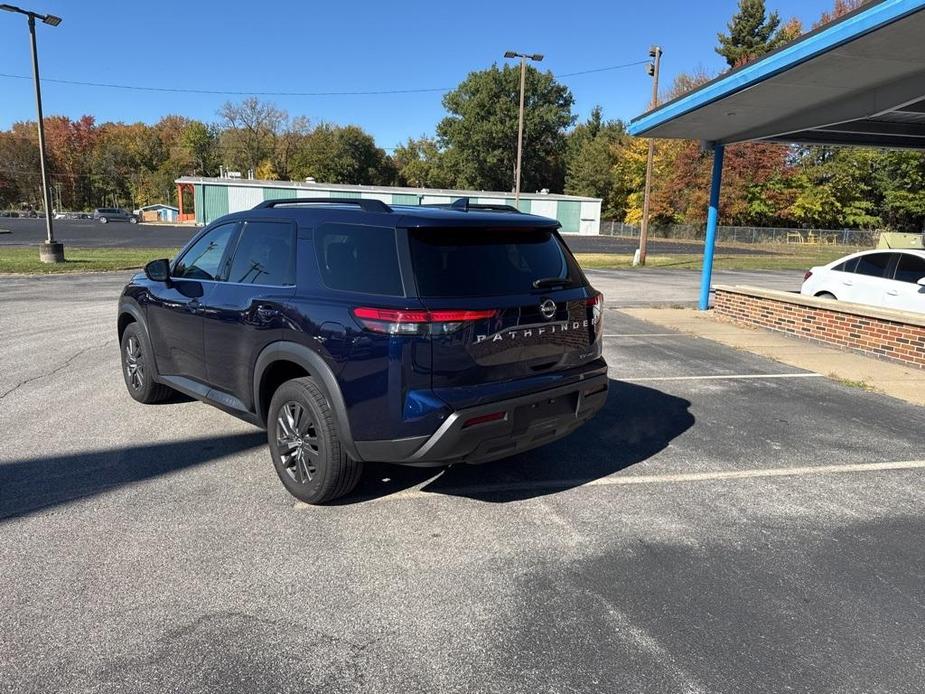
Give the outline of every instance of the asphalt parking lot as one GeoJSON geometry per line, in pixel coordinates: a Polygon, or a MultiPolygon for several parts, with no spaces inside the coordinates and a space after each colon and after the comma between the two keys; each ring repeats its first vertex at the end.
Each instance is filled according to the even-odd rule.
{"type": "MultiPolygon", "coordinates": [[[[200,227],[187,225],[111,223],[104,225],[92,220],[54,220],[55,238],[67,245],[86,248],[112,247],[123,248],[166,248],[183,246],[200,227]]],[[[0,218],[0,231],[5,230],[11,233],[0,233],[0,246],[19,246],[40,244],[46,238],[45,219],[13,218],[0,218]]],[[[638,240],[619,237],[564,235],[565,240],[574,253],[612,253],[630,255],[638,248],[638,240]]],[[[673,241],[661,239],[651,239],[651,251],[666,254],[694,254],[703,252],[703,243],[695,241],[673,241]]],[[[772,251],[755,249],[744,246],[731,246],[723,245],[719,247],[725,255],[772,255],[772,251]]]]}
{"type": "MultiPolygon", "coordinates": [[[[115,301],[124,274],[0,279],[0,630],[0,691],[19,692],[599,692],[912,692],[925,682],[925,461],[925,410],[606,310],[605,330],[612,385],[607,407],[594,421],[565,440],[500,463],[429,471],[370,465],[356,494],[334,506],[315,508],[293,503],[276,478],[260,431],[202,404],[187,402],[145,407],[128,398],[120,376],[114,324],[115,301]]],[[[639,293],[662,276],[636,274],[639,293]]]]}
{"type": "MultiPolygon", "coordinates": [[[[55,239],[69,246],[88,248],[169,248],[183,246],[200,228],[188,225],[147,224],[132,224],[125,222],[114,222],[102,224],[93,220],[53,220],[55,239]]],[[[0,218],[0,230],[6,230],[11,233],[0,234],[0,246],[22,246],[39,244],[46,239],[45,219],[0,218]]]]}

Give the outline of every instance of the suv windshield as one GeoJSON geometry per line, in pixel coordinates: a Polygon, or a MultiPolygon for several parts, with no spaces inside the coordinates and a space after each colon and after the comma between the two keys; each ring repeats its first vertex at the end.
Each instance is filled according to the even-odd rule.
{"type": "Polygon", "coordinates": [[[530,293],[539,287],[548,288],[554,283],[557,287],[572,287],[581,283],[581,273],[553,231],[541,229],[512,230],[459,228],[449,229],[428,229],[411,229],[409,235],[413,265],[420,295],[427,297],[466,297],[530,293]]]}

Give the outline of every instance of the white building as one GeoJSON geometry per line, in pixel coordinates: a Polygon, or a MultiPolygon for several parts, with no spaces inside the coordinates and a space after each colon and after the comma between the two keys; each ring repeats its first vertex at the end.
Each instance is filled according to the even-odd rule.
{"type": "MultiPolygon", "coordinates": [[[[250,180],[224,178],[182,177],[176,181],[181,208],[179,219],[207,224],[228,213],[246,210],[267,199],[320,197],[325,198],[364,198],[377,199],[392,205],[418,205],[424,203],[449,203],[461,197],[468,197],[472,203],[515,205],[513,192],[496,192],[351,185],[308,182],[250,180]]],[[[523,212],[556,219],[560,222],[562,233],[593,235],[599,234],[602,201],[596,198],[540,193],[521,193],[519,209],[523,212]]]]}

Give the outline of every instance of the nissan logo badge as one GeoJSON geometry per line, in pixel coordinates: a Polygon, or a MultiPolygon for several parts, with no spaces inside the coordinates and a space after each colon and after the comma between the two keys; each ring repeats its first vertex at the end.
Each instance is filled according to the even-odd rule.
{"type": "Polygon", "coordinates": [[[550,299],[545,299],[540,305],[540,311],[543,317],[548,320],[552,319],[556,313],[556,306],[555,302],[550,299]]]}

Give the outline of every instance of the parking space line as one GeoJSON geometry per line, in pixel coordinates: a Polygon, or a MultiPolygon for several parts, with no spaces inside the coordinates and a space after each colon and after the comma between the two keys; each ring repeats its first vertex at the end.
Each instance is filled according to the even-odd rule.
{"type": "Polygon", "coordinates": [[[735,380],[768,379],[809,378],[823,378],[823,374],[802,372],[797,373],[755,374],[728,374],[706,375],[682,376],[644,377],[620,376],[616,376],[617,380],[633,382],[672,381],[694,381],[717,380],[735,380]]]}
{"type": "Polygon", "coordinates": [[[628,338],[651,337],[697,337],[683,333],[670,332],[668,333],[635,333],[613,334],[607,334],[603,335],[603,338],[628,338]]]}
{"type": "Polygon", "coordinates": [[[605,486],[619,486],[737,480],[758,478],[793,477],[834,474],[912,470],[925,468],[925,460],[912,460],[877,463],[866,463],[743,470],[735,470],[694,473],[677,473],[646,475],[633,475],[605,477],[588,481],[577,479],[529,481],[466,486],[442,489],[432,493],[419,489],[412,489],[381,497],[381,500],[393,500],[432,497],[436,494],[451,495],[468,495],[492,493],[525,492],[544,490],[605,486]]]}

